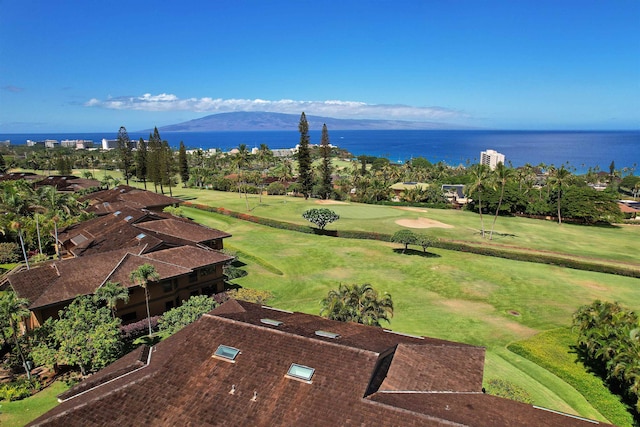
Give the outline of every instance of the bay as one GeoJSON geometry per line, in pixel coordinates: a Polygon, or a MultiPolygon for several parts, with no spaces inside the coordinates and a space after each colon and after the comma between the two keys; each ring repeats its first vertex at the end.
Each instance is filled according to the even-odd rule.
{"type": "MultiPolygon", "coordinates": [[[[616,168],[628,172],[635,170],[640,162],[640,131],[519,131],[473,130],[329,130],[331,143],[347,150],[356,155],[368,155],[387,158],[394,163],[401,163],[416,157],[423,157],[434,163],[442,161],[451,166],[475,164],[479,161],[481,151],[492,149],[505,155],[506,161],[517,167],[527,164],[536,165],[542,164],[559,166],[566,163],[577,173],[584,173],[590,168],[597,168],[602,171],[608,171],[612,161],[616,168]]],[[[265,144],[272,149],[294,147],[299,141],[299,133],[295,131],[239,131],[227,132],[218,131],[214,132],[161,132],[161,137],[169,142],[176,150],[182,140],[188,148],[216,149],[227,151],[245,143],[250,149],[265,144]]],[[[99,147],[102,138],[115,139],[117,135],[117,131],[97,133],[0,134],[0,140],[9,140],[16,145],[25,144],[27,139],[35,140],[54,139],[90,139],[99,147]]],[[[128,132],[131,139],[148,138],[148,132],[128,132]]],[[[311,144],[320,143],[320,131],[310,131],[311,144]]]]}

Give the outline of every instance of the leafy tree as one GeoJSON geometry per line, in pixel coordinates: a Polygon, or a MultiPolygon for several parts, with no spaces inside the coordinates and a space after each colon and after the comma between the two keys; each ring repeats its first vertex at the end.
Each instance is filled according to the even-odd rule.
{"type": "Polygon", "coordinates": [[[147,144],[145,143],[143,138],[140,138],[137,147],[135,158],[136,178],[143,181],[145,190],[147,189],[146,183],[147,179],[147,144]]]}
{"type": "Polygon", "coordinates": [[[180,143],[178,157],[179,168],[181,180],[184,188],[187,184],[190,178],[189,168],[186,150],[184,143],[181,140],[180,143]]]}
{"type": "Polygon", "coordinates": [[[130,273],[129,277],[132,282],[137,285],[141,286],[145,291],[145,298],[147,315],[149,334],[150,337],[152,333],[150,310],[149,307],[149,300],[148,283],[151,281],[155,281],[159,280],[160,276],[153,265],[146,263],[141,265],[136,269],[130,273]]]}
{"type": "Polygon", "coordinates": [[[394,234],[391,238],[391,242],[403,244],[404,246],[402,253],[404,254],[408,248],[408,245],[412,244],[416,244],[417,238],[414,232],[410,230],[406,229],[402,229],[394,233],[394,234]]]}
{"type": "Polygon", "coordinates": [[[0,152],[0,173],[4,173],[7,171],[8,167],[4,158],[2,154],[0,152]]]}
{"type": "Polygon", "coordinates": [[[121,126],[118,132],[117,139],[117,150],[119,157],[120,164],[126,181],[127,185],[129,184],[129,179],[132,175],[131,170],[132,170],[134,161],[133,156],[133,147],[125,127],[121,126]]]}
{"type": "Polygon", "coordinates": [[[337,290],[330,290],[326,298],[321,301],[322,307],[320,315],[328,318],[334,320],[359,323],[372,326],[380,326],[381,321],[391,322],[389,318],[393,316],[393,304],[391,295],[384,293],[381,297],[378,293],[370,284],[354,285],[346,285],[340,284],[337,290]]]}
{"type": "Polygon", "coordinates": [[[325,208],[314,208],[306,211],[302,214],[302,217],[307,220],[314,224],[321,230],[323,230],[327,224],[334,222],[340,218],[338,214],[329,209],[325,208]]]}
{"type": "Polygon", "coordinates": [[[14,338],[15,349],[21,361],[27,375],[28,379],[31,379],[30,369],[28,367],[27,362],[20,346],[18,336],[20,332],[19,327],[20,323],[31,314],[28,308],[29,301],[24,298],[20,298],[12,291],[0,292],[0,327],[3,332],[3,338],[14,338]],[[5,336],[5,330],[8,331],[7,336],[5,336]]]}
{"type": "Polygon", "coordinates": [[[167,336],[173,334],[189,324],[195,321],[204,314],[212,310],[218,305],[216,301],[208,296],[204,295],[197,295],[191,297],[180,306],[167,311],[159,320],[159,328],[162,334],[167,336]]]}
{"type": "Polygon", "coordinates": [[[97,302],[104,302],[107,307],[111,310],[112,316],[115,320],[116,316],[116,307],[119,301],[121,301],[126,304],[129,300],[129,292],[128,288],[124,287],[120,283],[108,281],[103,285],[98,288],[95,294],[95,298],[97,302]]]}
{"type": "Polygon", "coordinates": [[[320,148],[320,154],[322,162],[320,166],[320,184],[319,195],[324,199],[329,199],[333,191],[332,180],[331,150],[329,139],[329,136],[326,124],[323,124],[320,148]]]}
{"type": "Polygon", "coordinates": [[[434,238],[425,234],[416,234],[415,237],[415,244],[420,246],[424,249],[422,251],[426,253],[427,249],[434,244],[435,240],[434,238]]]}
{"type": "MultiPolygon", "coordinates": [[[[119,357],[121,348],[120,319],[112,317],[107,307],[98,307],[92,298],[88,296],[79,296],[67,308],[59,312],[59,319],[54,321],[53,332],[57,348],[48,350],[53,353],[57,363],[79,366],[83,375],[103,368],[119,357]]],[[[47,353],[40,348],[40,354],[47,353]]]]}
{"type": "Polygon", "coordinates": [[[298,128],[300,133],[300,139],[297,156],[298,162],[298,181],[301,186],[301,190],[305,198],[307,200],[313,190],[313,177],[311,168],[312,164],[311,154],[309,145],[310,141],[308,124],[305,113],[302,112],[298,128]]]}

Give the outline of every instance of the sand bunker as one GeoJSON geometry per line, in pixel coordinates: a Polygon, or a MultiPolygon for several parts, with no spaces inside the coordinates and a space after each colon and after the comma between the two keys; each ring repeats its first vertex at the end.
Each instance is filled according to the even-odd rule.
{"type": "Polygon", "coordinates": [[[423,208],[411,207],[394,207],[397,209],[415,212],[427,213],[427,210],[423,208]]]}
{"type": "Polygon", "coordinates": [[[406,227],[413,228],[453,228],[453,226],[437,221],[431,219],[425,218],[419,218],[417,219],[400,219],[396,221],[395,220],[396,224],[406,227]]]}
{"type": "Polygon", "coordinates": [[[316,200],[315,203],[325,205],[326,205],[347,204],[349,203],[333,200],[316,200]]]}

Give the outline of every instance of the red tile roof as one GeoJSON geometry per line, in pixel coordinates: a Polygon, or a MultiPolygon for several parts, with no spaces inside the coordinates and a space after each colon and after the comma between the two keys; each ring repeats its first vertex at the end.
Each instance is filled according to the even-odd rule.
{"type": "Polygon", "coordinates": [[[91,384],[77,386],[62,396],[64,402],[36,420],[32,425],[84,426],[133,425],[315,426],[340,425],[448,426],[457,425],[482,426],[590,426],[587,421],[481,393],[481,383],[484,349],[452,342],[406,336],[387,332],[383,329],[350,323],[342,323],[304,314],[279,311],[244,302],[230,301],[152,348],[148,365],[139,368],[139,356],[126,356],[115,365],[90,377],[91,384]],[[315,369],[310,381],[295,379],[286,374],[292,363],[315,369]],[[233,362],[213,356],[219,345],[230,346],[241,351],[233,362]],[[316,335],[318,330],[340,333],[339,338],[327,338],[316,335]],[[284,322],[277,327],[262,322],[265,318],[284,322]],[[119,378],[113,372],[127,372],[119,378]]]}
{"type": "Polygon", "coordinates": [[[79,199],[89,201],[91,206],[89,210],[98,214],[104,214],[113,212],[113,205],[118,204],[118,209],[124,206],[139,208],[153,208],[164,207],[179,204],[183,200],[125,185],[121,185],[111,189],[94,192],[79,199]]]}

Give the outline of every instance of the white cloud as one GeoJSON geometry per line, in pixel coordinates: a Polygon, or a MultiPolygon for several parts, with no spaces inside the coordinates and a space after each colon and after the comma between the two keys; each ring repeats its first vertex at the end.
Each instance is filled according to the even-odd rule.
{"type": "Polygon", "coordinates": [[[189,111],[201,113],[218,113],[240,111],[253,111],[298,114],[303,111],[308,115],[314,115],[338,118],[380,119],[389,119],[423,121],[440,120],[453,120],[467,117],[463,113],[449,109],[438,107],[417,107],[405,105],[370,104],[362,102],[337,100],[313,101],[306,101],[286,99],[272,101],[260,99],[224,99],[207,97],[180,99],[176,95],[164,93],[156,95],[147,93],[140,96],[132,96],[110,97],[104,100],[93,98],[86,102],[84,106],[120,110],[156,111],[160,112],[177,111],[189,111]]]}

